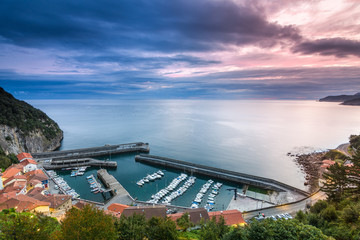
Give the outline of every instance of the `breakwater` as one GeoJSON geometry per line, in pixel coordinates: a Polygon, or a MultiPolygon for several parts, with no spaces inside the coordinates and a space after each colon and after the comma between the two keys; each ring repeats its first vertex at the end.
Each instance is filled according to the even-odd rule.
{"type": "Polygon", "coordinates": [[[97,175],[98,177],[103,183],[105,187],[111,189],[111,192],[113,196],[113,198],[116,198],[116,201],[123,204],[127,204],[128,205],[133,204],[134,200],[127,191],[113,176],[108,173],[106,169],[101,169],[97,171],[97,175]]]}
{"type": "Polygon", "coordinates": [[[49,162],[44,162],[42,166],[47,170],[55,170],[65,168],[69,168],[85,166],[102,167],[116,168],[117,166],[117,162],[113,161],[103,161],[95,159],[89,158],[81,158],[79,159],[56,160],[53,160],[49,162]]]}
{"type": "Polygon", "coordinates": [[[139,152],[148,153],[150,150],[148,143],[138,142],[134,142],[136,143],[131,143],[115,145],[108,145],[97,147],[86,148],[69,150],[49,152],[39,153],[31,153],[33,157],[39,160],[45,159],[60,160],[72,159],[87,158],[103,156],[111,156],[111,154],[117,154],[133,152],[139,152]]]}
{"type": "Polygon", "coordinates": [[[158,156],[148,155],[143,154],[135,156],[135,161],[146,163],[152,165],[161,166],[175,169],[187,172],[191,174],[195,173],[198,174],[216,178],[232,182],[250,185],[258,187],[265,189],[272,190],[280,192],[292,191],[307,197],[309,193],[305,191],[286,184],[272,179],[266,178],[261,177],[253,175],[236,172],[198,164],[177,160],[158,156]]]}

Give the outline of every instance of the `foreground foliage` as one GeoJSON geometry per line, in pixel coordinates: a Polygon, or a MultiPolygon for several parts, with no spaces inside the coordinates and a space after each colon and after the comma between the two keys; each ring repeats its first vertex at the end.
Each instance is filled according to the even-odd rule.
{"type": "Polygon", "coordinates": [[[338,202],[334,201],[319,201],[311,207],[309,213],[299,212],[297,213],[296,218],[304,224],[308,224],[321,229],[323,233],[336,239],[341,240],[350,239],[348,240],[356,239],[360,239],[360,200],[359,196],[353,196],[344,199],[338,202]]]}
{"type": "Polygon", "coordinates": [[[93,240],[97,239],[102,240],[109,240],[116,239],[117,235],[115,228],[113,219],[110,215],[106,215],[102,210],[95,208],[87,204],[82,210],[76,209],[78,208],[73,208],[67,212],[66,216],[61,225],[61,230],[59,233],[59,239],[70,240],[70,239],[87,240],[93,240]]]}
{"type": "Polygon", "coordinates": [[[5,239],[10,240],[14,239],[29,240],[36,239],[43,240],[52,239],[54,238],[53,233],[59,229],[60,225],[56,219],[38,214],[38,215],[31,213],[26,212],[22,213],[15,212],[14,208],[9,210],[5,210],[0,213],[0,239],[5,239]]]}

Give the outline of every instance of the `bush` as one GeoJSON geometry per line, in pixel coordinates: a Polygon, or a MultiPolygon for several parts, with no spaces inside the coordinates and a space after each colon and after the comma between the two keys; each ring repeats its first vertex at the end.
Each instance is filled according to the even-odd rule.
{"type": "Polygon", "coordinates": [[[310,212],[312,213],[316,213],[317,214],[321,212],[322,210],[327,208],[328,207],[328,203],[326,201],[322,200],[321,200],[317,202],[310,208],[310,212]]]}

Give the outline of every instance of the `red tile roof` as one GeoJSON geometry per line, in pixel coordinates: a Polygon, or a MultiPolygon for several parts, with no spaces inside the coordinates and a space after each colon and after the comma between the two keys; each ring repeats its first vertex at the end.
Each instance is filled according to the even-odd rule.
{"type": "Polygon", "coordinates": [[[42,200],[35,197],[39,195],[44,196],[42,193],[44,190],[44,189],[40,187],[36,187],[34,188],[33,188],[26,193],[27,196],[36,198],[36,199],[40,200],[42,200]]]}
{"type": "Polygon", "coordinates": [[[10,182],[13,180],[25,180],[26,182],[26,176],[22,175],[17,175],[13,176],[7,179],[3,182],[4,187],[5,186],[10,182]]]}
{"type": "Polygon", "coordinates": [[[21,211],[28,210],[30,211],[40,206],[50,206],[50,203],[46,202],[40,201],[31,197],[21,194],[20,194],[16,196],[8,199],[2,203],[0,205],[0,210],[11,208],[15,208],[17,211],[21,211]]]}
{"type": "Polygon", "coordinates": [[[55,209],[59,207],[65,203],[72,198],[70,195],[62,195],[54,194],[54,195],[47,196],[49,197],[44,201],[46,201],[50,203],[50,207],[55,209]]]}
{"type": "Polygon", "coordinates": [[[79,209],[83,209],[85,205],[90,204],[83,201],[80,201],[78,202],[73,206],[79,209]]]}
{"type": "Polygon", "coordinates": [[[41,174],[46,176],[44,172],[40,169],[35,169],[37,170],[33,170],[25,173],[24,175],[27,177],[37,174],[41,174]]]}
{"type": "Polygon", "coordinates": [[[26,159],[19,163],[20,165],[25,166],[29,164],[33,164],[37,165],[37,162],[31,159],[26,159]]]}
{"type": "Polygon", "coordinates": [[[0,204],[0,210],[12,208],[14,208],[18,211],[20,212],[26,210],[30,211],[34,209],[36,206],[37,205],[31,202],[25,201],[20,201],[14,198],[11,198],[0,204]]]}
{"type": "Polygon", "coordinates": [[[125,209],[129,207],[130,207],[130,206],[122,204],[114,203],[107,207],[108,210],[116,213],[120,213],[120,215],[123,211],[125,209]]]}
{"type": "Polygon", "coordinates": [[[14,176],[20,172],[21,172],[23,167],[22,166],[18,164],[14,164],[9,167],[3,172],[3,176],[1,177],[5,178],[9,178],[13,176],[14,176]]]}
{"type": "Polygon", "coordinates": [[[8,193],[13,192],[20,193],[23,188],[24,190],[24,188],[26,184],[26,182],[24,181],[15,181],[13,182],[5,187],[5,188],[0,191],[0,194],[4,193],[8,193]]]}
{"type": "Polygon", "coordinates": [[[332,165],[336,163],[335,161],[331,160],[323,160],[322,162],[323,164],[327,164],[332,165]]]}
{"type": "Polygon", "coordinates": [[[17,159],[20,161],[27,158],[33,159],[33,158],[30,153],[27,153],[23,152],[17,155],[17,159]]]}
{"type": "Polygon", "coordinates": [[[220,216],[223,216],[226,224],[230,226],[236,224],[242,224],[246,223],[240,211],[236,210],[228,210],[224,211],[221,211],[209,212],[209,217],[212,219],[214,216],[218,222],[219,218],[220,220],[220,216]]]}

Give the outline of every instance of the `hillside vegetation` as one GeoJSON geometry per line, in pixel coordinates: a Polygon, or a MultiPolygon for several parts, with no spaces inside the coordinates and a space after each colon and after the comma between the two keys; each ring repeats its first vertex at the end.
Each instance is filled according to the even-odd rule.
{"type": "Polygon", "coordinates": [[[30,132],[37,130],[40,130],[47,139],[50,140],[60,133],[61,131],[57,123],[48,117],[45,113],[40,110],[33,107],[26,102],[15,99],[11,94],[6,92],[3,88],[0,87],[0,125],[6,125],[14,128],[16,127],[22,131],[26,135],[30,132]]]}

